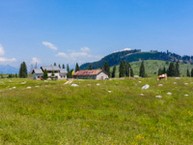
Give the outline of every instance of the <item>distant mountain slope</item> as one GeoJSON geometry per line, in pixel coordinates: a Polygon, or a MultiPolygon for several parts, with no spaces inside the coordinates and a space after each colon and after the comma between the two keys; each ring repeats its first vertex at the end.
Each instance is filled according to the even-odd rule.
{"type": "MultiPolygon", "coordinates": [[[[151,77],[152,76],[157,76],[158,70],[160,68],[161,68],[165,67],[167,71],[169,64],[167,61],[157,60],[146,60],[144,63],[145,69],[145,73],[146,71],[147,76],[151,77]]],[[[193,65],[190,64],[180,63],[180,76],[186,76],[187,74],[187,70],[188,68],[190,72],[193,67],[193,65]]],[[[135,75],[139,75],[139,70],[141,63],[142,62],[139,61],[135,62],[131,62],[130,64],[133,70],[134,74],[135,75]]],[[[116,77],[119,77],[119,65],[117,65],[116,68],[116,77]]],[[[114,67],[111,67],[111,73],[113,68],[114,67]]]]}
{"type": "Polygon", "coordinates": [[[145,52],[141,52],[141,50],[124,50],[126,51],[121,51],[110,54],[106,56],[100,60],[95,62],[90,63],[86,63],[80,66],[81,69],[88,69],[91,65],[93,69],[100,68],[102,67],[105,62],[108,62],[109,65],[112,66],[120,64],[120,61],[124,60],[125,61],[129,62],[133,62],[141,60],[155,60],[172,61],[176,61],[178,60],[182,62],[191,62],[191,61],[193,58],[193,57],[187,56],[183,56],[183,57],[177,54],[173,53],[166,51],[168,52],[161,52],[155,51],[145,52]]]}
{"type": "Polygon", "coordinates": [[[106,56],[100,60],[95,62],[90,63],[86,63],[80,66],[81,69],[87,69],[91,64],[92,68],[98,68],[102,67],[105,62],[109,62],[108,63],[110,66],[117,65],[121,62],[120,61],[124,59],[124,57],[131,54],[140,52],[142,50],[124,50],[126,51],[121,51],[115,52],[106,56]]]}
{"type": "Polygon", "coordinates": [[[14,74],[18,73],[18,69],[9,65],[0,65],[0,74],[14,74]]]}

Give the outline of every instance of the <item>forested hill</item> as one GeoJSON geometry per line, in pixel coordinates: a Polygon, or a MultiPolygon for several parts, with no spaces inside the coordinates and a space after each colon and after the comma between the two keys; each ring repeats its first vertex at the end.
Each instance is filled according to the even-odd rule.
{"type": "Polygon", "coordinates": [[[110,65],[108,66],[112,66],[120,64],[120,61],[124,61],[131,62],[142,60],[155,60],[172,61],[180,61],[186,63],[192,63],[193,57],[193,56],[181,56],[177,54],[173,53],[166,51],[168,52],[161,52],[155,51],[143,52],[140,50],[136,50],[136,49],[134,50],[127,50],[123,51],[115,52],[106,56],[100,60],[95,62],[87,63],[84,64],[79,67],[82,69],[88,69],[89,67],[93,69],[100,68],[104,65],[105,61],[106,62],[110,65]]]}

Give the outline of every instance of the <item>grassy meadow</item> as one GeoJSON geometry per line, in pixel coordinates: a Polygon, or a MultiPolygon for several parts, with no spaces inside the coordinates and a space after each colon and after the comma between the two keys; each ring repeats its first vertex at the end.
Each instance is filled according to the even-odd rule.
{"type": "MultiPolygon", "coordinates": [[[[169,62],[158,60],[145,60],[144,62],[146,75],[149,77],[150,77],[154,76],[153,77],[157,76],[157,75],[159,68],[161,68],[165,67],[166,69],[167,70],[169,66],[169,62]]],[[[187,75],[187,70],[188,68],[190,72],[193,67],[193,65],[191,64],[179,63],[180,70],[180,74],[182,77],[186,77],[187,75]]],[[[135,75],[139,75],[139,70],[141,63],[142,62],[138,61],[136,62],[132,62],[130,63],[135,75]]],[[[116,68],[116,77],[119,77],[119,65],[117,65],[116,68]]],[[[111,67],[111,73],[113,68],[114,67],[111,67]]]]}
{"type": "Polygon", "coordinates": [[[143,144],[148,145],[188,145],[193,143],[193,78],[170,78],[166,80],[157,81],[153,76],[152,78],[145,78],[131,79],[127,78],[102,81],[90,80],[75,80],[70,83],[66,83],[66,80],[60,81],[38,81],[27,79],[0,79],[0,144],[11,145],[70,145],[78,144],[87,145],[114,145],[122,145],[126,144],[137,145],[143,144]],[[143,90],[142,87],[148,83],[149,88],[143,90]],[[71,84],[77,84],[76,88],[71,84]]]}

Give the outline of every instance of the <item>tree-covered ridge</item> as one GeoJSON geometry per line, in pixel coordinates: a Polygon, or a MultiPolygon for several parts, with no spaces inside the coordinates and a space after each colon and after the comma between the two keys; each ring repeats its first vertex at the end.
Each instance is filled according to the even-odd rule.
{"type": "Polygon", "coordinates": [[[121,60],[124,60],[124,57],[130,54],[141,52],[141,50],[138,50],[134,49],[136,50],[131,50],[123,51],[115,52],[106,56],[100,60],[95,62],[90,63],[86,63],[80,66],[81,69],[88,69],[90,65],[91,67],[92,65],[92,69],[101,68],[102,68],[105,62],[106,62],[110,65],[108,66],[112,66],[120,64],[121,60]]]}
{"type": "Polygon", "coordinates": [[[95,62],[90,63],[86,63],[80,66],[81,69],[88,69],[90,65],[94,69],[98,68],[102,68],[102,67],[106,61],[109,65],[110,66],[112,66],[120,64],[121,61],[132,62],[138,61],[141,60],[159,60],[175,62],[179,61],[181,62],[188,63],[192,63],[193,57],[193,56],[187,56],[189,55],[181,56],[179,55],[168,51],[166,52],[151,51],[147,52],[143,52],[140,50],[134,49],[136,50],[129,50],[117,52],[115,52],[106,56],[100,60],[95,62]]]}

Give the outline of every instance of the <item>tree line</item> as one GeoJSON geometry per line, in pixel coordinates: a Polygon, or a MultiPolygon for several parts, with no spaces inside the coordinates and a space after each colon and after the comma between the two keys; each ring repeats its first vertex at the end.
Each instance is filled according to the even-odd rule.
{"type": "MultiPolygon", "coordinates": [[[[167,69],[165,66],[163,68],[159,68],[157,74],[157,75],[166,74],[170,77],[180,77],[181,73],[180,75],[180,67],[179,62],[168,62],[166,63],[170,65],[169,66],[167,69]]],[[[133,69],[132,68],[130,64],[128,63],[130,62],[122,61],[121,61],[119,65],[119,75],[120,79],[122,77],[133,77],[134,75],[133,69]]],[[[103,67],[106,72],[110,77],[114,78],[115,76],[116,70],[116,66],[113,67],[112,71],[111,73],[107,62],[106,61],[103,67]]],[[[141,63],[139,67],[139,77],[146,77],[149,75],[145,73],[147,72],[146,71],[144,61],[141,61],[141,63]]],[[[191,70],[187,69],[187,77],[193,77],[193,67],[191,70]]]]}
{"type": "MultiPolygon", "coordinates": [[[[167,74],[170,77],[180,77],[180,69],[179,62],[171,62],[170,61],[169,66],[167,69],[165,66],[163,68],[159,68],[157,74],[159,75],[163,74],[167,74]]],[[[129,62],[123,61],[121,61],[119,65],[118,71],[119,73],[119,77],[134,77],[134,72],[129,62]]],[[[109,77],[114,78],[116,77],[117,67],[115,66],[114,65],[111,71],[109,64],[106,61],[103,65],[103,67],[101,68],[109,77]]],[[[11,74],[7,77],[11,78],[12,77],[27,78],[28,76],[27,66],[25,62],[22,62],[20,66],[19,73],[18,75],[11,75],[11,74]]],[[[62,69],[66,69],[68,78],[72,78],[73,74],[81,69],[78,63],[75,64],[75,69],[70,69],[70,67],[67,63],[66,67],[64,64],[60,65],[59,63],[58,67],[62,69]]],[[[146,74],[144,61],[141,61],[141,63],[139,67],[139,74],[137,74],[141,77],[145,77],[149,75],[146,74]]],[[[188,68],[187,70],[187,77],[193,77],[193,69],[189,70],[188,68]]],[[[45,70],[43,77],[43,78],[47,78],[47,74],[45,70]]],[[[90,66],[89,64],[88,69],[91,70],[93,69],[91,65],[90,66]]],[[[52,65],[57,66],[56,62],[52,65]]]]}

